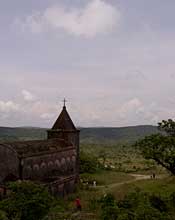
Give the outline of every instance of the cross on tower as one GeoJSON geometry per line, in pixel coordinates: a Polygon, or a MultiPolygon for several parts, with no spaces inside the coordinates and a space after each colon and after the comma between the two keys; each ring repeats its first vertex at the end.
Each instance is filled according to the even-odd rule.
{"type": "Polygon", "coordinates": [[[63,102],[63,106],[64,108],[67,101],[64,97],[63,102]]]}

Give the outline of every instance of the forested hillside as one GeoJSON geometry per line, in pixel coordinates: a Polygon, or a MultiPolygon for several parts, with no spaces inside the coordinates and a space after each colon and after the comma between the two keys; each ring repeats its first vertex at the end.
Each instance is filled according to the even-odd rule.
{"type": "Polygon", "coordinates": [[[113,144],[115,143],[119,143],[123,144],[132,143],[139,139],[151,134],[154,134],[158,132],[158,130],[156,126],[144,125],[140,126],[122,127],[110,127],[104,128],[106,127],[98,128],[82,128],[80,133],[81,139],[80,139],[82,143],[109,143],[113,144]]]}
{"type": "MultiPolygon", "coordinates": [[[[103,127],[80,128],[81,132],[80,133],[80,139],[81,143],[96,143],[94,144],[105,143],[111,144],[118,143],[124,144],[128,143],[132,143],[140,138],[142,138],[145,136],[152,134],[159,132],[158,131],[156,126],[143,125],[141,126],[123,127],[119,128],[115,127],[103,127]]],[[[27,140],[45,139],[47,135],[46,132],[47,129],[41,128],[26,127],[12,128],[4,127],[0,127],[0,140],[3,141],[27,140]]]]}
{"type": "Polygon", "coordinates": [[[26,140],[30,140],[45,139],[46,137],[46,129],[41,128],[27,127],[19,127],[15,128],[5,127],[0,127],[0,140],[3,141],[13,141],[26,140]]]}

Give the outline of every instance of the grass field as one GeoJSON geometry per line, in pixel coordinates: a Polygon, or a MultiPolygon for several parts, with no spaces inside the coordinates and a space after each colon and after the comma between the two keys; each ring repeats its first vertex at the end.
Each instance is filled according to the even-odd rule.
{"type": "MultiPolygon", "coordinates": [[[[160,175],[158,179],[152,180],[154,179],[135,180],[130,174],[118,172],[110,171],[103,171],[96,174],[91,174],[90,177],[98,181],[103,185],[97,185],[97,187],[88,186],[81,184],[79,186],[74,194],[68,196],[64,201],[64,208],[63,213],[68,213],[64,215],[70,216],[75,207],[74,201],[77,197],[80,197],[83,209],[82,213],[78,219],[83,220],[93,219],[97,220],[101,219],[99,217],[100,212],[98,204],[95,202],[107,193],[112,193],[118,201],[119,200],[123,199],[125,195],[137,189],[152,194],[160,195],[166,197],[173,192],[175,192],[175,178],[167,174],[160,175]],[[91,216],[90,218],[85,216],[91,216]]],[[[52,214],[56,216],[56,213],[60,213],[60,208],[59,204],[57,208],[56,206],[53,211],[52,209],[52,214]]],[[[83,175],[82,178],[87,177],[87,175],[83,175]]],[[[57,220],[55,217],[53,220],[57,220]]]]}
{"type": "Polygon", "coordinates": [[[83,174],[81,175],[81,179],[84,179],[82,180],[87,181],[91,183],[95,180],[97,182],[97,186],[100,185],[107,185],[115,183],[118,183],[126,181],[133,179],[135,178],[125,173],[112,171],[99,171],[98,173],[92,174],[83,174]]]}

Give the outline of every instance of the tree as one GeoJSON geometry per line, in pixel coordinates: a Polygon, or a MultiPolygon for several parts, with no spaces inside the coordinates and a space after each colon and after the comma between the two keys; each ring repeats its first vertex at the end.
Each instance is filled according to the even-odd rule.
{"type": "Polygon", "coordinates": [[[172,173],[174,176],[175,174],[175,123],[173,120],[169,119],[168,121],[163,120],[162,122],[158,123],[158,126],[159,130],[164,131],[164,133],[155,134],[150,136],[148,136],[141,140],[136,143],[135,145],[141,152],[143,156],[147,159],[152,159],[158,164],[162,166],[172,173]]]}
{"type": "Polygon", "coordinates": [[[9,187],[8,188],[11,192],[9,196],[5,199],[0,202],[0,210],[2,210],[6,213],[9,220],[15,219],[24,220],[41,220],[48,212],[51,205],[52,199],[51,197],[44,187],[33,183],[28,181],[23,181],[25,182],[18,182],[10,183],[9,187]]]}
{"type": "Polygon", "coordinates": [[[97,158],[96,158],[93,156],[89,154],[82,151],[81,153],[80,151],[80,173],[94,173],[98,170],[99,164],[97,158]]]}
{"type": "Polygon", "coordinates": [[[158,128],[160,131],[164,131],[165,132],[170,136],[175,136],[175,121],[171,120],[173,119],[168,119],[167,121],[165,120],[161,120],[163,121],[158,123],[158,128]]]}

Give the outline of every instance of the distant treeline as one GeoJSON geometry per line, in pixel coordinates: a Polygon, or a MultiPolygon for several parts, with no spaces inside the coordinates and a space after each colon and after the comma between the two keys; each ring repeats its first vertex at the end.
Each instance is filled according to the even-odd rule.
{"type": "MultiPolygon", "coordinates": [[[[80,128],[81,132],[80,133],[80,139],[81,143],[106,144],[104,143],[112,144],[116,143],[121,144],[131,144],[138,140],[139,139],[152,134],[158,133],[158,130],[156,126],[144,125],[140,126],[136,126],[124,127],[119,128],[117,127],[98,127],[80,128]]],[[[14,128],[4,127],[0,127],[0,141],[10,141],[29,140],[46,139],[47,137],[46,129],[45,128],[21,127],[14,128]]]]}
{"type": "Polygon", "coordinates": [[[117,144],[115,143],[122,144],[131,144],[140,139],[146,136],[157,133],[159,132],[157,128],[157,126],[146,125],[142,125],[140,126],[120,127],[109,127],[89,128],[82,128],[81,131],[80,136],[81,138],[80,139],[82,143],[97,144],[117,144]]]}
{"type": "Polygon", "coordinates": [[[0,127],[0,140],[3,141],[16,141],[29,140],[46,139],[46,129],[42,128],[28,127],[20,127],[14,128],[4,127],[0,127]]]}

